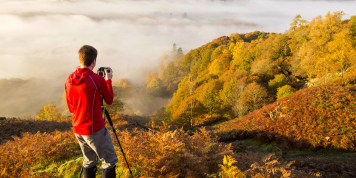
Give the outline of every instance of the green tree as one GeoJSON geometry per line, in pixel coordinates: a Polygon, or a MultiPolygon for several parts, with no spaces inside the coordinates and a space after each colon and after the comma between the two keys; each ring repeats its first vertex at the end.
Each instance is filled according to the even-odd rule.
{"type": "Polygon", "coordinates": [[[277,100],[278,100],[285,97],[289,96],[297,91],[295,90],[297,89],[295,89],[289,85],[284,85],[286,86],[279,87],[277,90],[277,100]]]}
{"type": "Polygon", "coordinates": [[[223,88],[221,92],[220,91],[220,96],[222,107],[223,108],[227,109],[231,109],[232,106],[234,101],[237,99],[234,95],[234,91],[236,90],[237,80],[238,79],[234,79],[230,81],[225,83],[223,88]]]}
{"type": "Polygon", "coordinates": [[[283,74],[278,74],[276,75],[275,75],[274,79],[270,80],[268,83],[268,85],[271,89],[276,90],[278,90],[276,89],[285,85],[289,82],[289,79],[283,74]]]}

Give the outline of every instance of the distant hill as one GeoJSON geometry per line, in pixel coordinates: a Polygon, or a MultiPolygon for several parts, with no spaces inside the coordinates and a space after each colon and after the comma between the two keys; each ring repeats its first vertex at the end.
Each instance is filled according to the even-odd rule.
{"type": "Polygon", "coordinates": [[[64,91],[64,85],[65,79],[50,79],[52,80],[35,78],[29,79],[21,79],[13,78],[11,79],[0,79],[0,100],[2,101],[0,104],[0,116],[7,117],[20,117],[26,115],[34,115],[45,105],[50,103],[55,104],[61,108],[61,102],[64,91]],[[62,81],[64,82],[57,82],[62,81]]]}

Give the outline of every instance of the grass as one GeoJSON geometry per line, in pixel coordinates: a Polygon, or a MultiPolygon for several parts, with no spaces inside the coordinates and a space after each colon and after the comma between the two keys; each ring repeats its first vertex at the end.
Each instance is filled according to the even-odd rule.
{"type": "Polygon", "coordinates": [[[78,177],[79,173],[80,173],[81,167],[83,161],[83,157],[76,157],[78,158],[74,158],[66,160],[47,162],[41,162],[30,168],[33,175],[33,176],[39,176],[41,177],[45,175],[52,177],[51,176],[71,178],[78,177]]]}
{"type": "Polygon", "coordinates": [[[316,151],[311,149],[294,149],[287,151],[284,157],[287,159],[299,158],[304,157],[312,158],[321,160],[324,159],[328,159],[332,158],[334,162],[335,161],[342,161],[346,158],[349,158],[354,157],[356,160],[356,152],[351,152],[343,150],[339,150],[332,148],[327,148],[325,149],[321,149],[316,151]]]}
{"type": "Polygon", "coordinates": [[[281,156],[283,156],[283,158],[290,159],[306,157],[312,157],[316,159],[328,159],[332,158],[335,161],[341,161],[346,157],[351,158],[349,157],[354,157],[356,160],[356,152],[352,152],[344,150],[340,150],[333,148],[328,148],[317,150],[318,151],[311,149],[301,149],[295,148],[287,150],[282,150],[283,145],[278,144],[275,142],[265,143],[253,138],[249,138],[251,139],[238,140],[238,146],[237,150],[243,152],[250,151],[258,153],[261,155],[275,154],[281,156]]]}
{"type": "MultiPolygon", "coordinates": [[[[82,167],[83,157],[75,157],[75,158],[59,161],[61,162],[43,162],[36,165],[31,168],[32,175],[36,177],[41,177],[45,176],[54,177],[75,178],[79,177],[80,172],[82,167]]],[[[118,177],[129,177],[129,172],[127,168],[119,167],[116,168],[116,173],[118,177]]],[[[98,169],[96,176],[97,178],[101,178],[102,176],[101,162],[99,159],[97,167],[98,169]]],[[[135,168],[131,168],[133,172],[133,175],[136,176],[140,174],[135,168]]]]}

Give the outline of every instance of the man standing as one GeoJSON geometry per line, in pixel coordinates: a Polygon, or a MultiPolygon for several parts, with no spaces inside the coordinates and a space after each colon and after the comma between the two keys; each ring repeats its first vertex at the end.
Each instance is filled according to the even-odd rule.
{"type": "Polygon", "coordinates": [[[70,112],[73,113],[73,129],[80,146],[84,159],[83,164],[84,178],[95,178],[96,171],[97,157],[102,161],[103,177],[116,177],[115,169],[115,165],[118,161],[108,129],[106,128],[101,109],[102,101],[101,96],[107,104],[112,104],[113,100],[112,77],[112,69],[105,70],[106,78],[103,77],[94,73],[93,70],[96,64],[97,51],[93,46],[85,45],[79,49],[79,59],[81,66],[73,73],[68,77],[65,86],[67,104],[70,112]]]}

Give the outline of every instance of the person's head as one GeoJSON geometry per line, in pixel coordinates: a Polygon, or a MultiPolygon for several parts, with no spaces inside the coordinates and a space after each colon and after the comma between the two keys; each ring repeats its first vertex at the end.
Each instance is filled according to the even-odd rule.
{"type": "Polygon", "coordinates": [[[78,50],[80,64],[84,67],[89,67],[94,63],[92,62],[96,62],[97,52],[97,50],[93,47],[88,45],[84,45],[78,50]]]}

